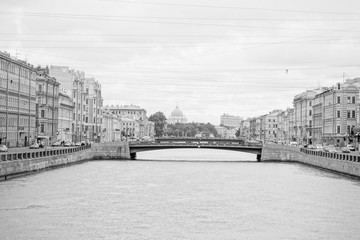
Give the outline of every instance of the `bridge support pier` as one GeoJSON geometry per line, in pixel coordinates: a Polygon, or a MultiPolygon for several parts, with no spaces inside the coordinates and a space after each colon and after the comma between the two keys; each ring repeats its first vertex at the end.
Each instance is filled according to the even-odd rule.
{"type": "Polygon", "coordinates": [[[258,162],[261,162],[261,155],[259,154],[257,154],[256,158],[258,162]]]}
{"type": "Polygon", "coordinates": [[[132,153],[130,153],[130,159],[132,160],[136,160],[136,152],[132,153]]]}

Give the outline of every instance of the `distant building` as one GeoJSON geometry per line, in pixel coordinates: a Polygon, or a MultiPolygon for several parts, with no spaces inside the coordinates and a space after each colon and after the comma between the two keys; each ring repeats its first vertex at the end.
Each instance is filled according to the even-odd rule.
{"type": "Polygon", "coordinates": [[[5,144],[9,147],[15,147],[28,146],[31,142],[35,140],[36,101],[36,72],[33,66],[24,61],[11,57],[7,52],[0,52],[0,144],[5,144]]]}
{"type": "Polygon", "coordinates": [[[63,66],[50,66],[49,71],[49,76],[56,78],[57,82],[61,83],[61,87],[72,91],[71,97],[74,105],[73,115],[72,130],[73,135],[71,140],[74,142],[78,142],[87,139],[87,136],[85,128],[85,121],[87,116],[88,118],[88,113],[85,112],[86,107],[85,96],[85,90],[84,85],[85,73],[81,71],[70,70],[69,67],[63,66]]]}
{"type": "Polygon", "coordinates": [[[38,141],[43,141],[47,145],[51,145],[51,143],[57,141],[58,128],[59,98],[59,84],[55,78],[49,76],[49,68],[41,69],[43,68],[37,68],[36,82],[37,92],[36,90],[37,99],[36,110],[37,114],[36,119],[36,132],[35,136],[38,141]]]}
{"type": "Polygon", "coordinates": [[[215,126],[215,128],[217,132],[219,137],[222,138],[229,139],[229,138],[233,139],[237,137],[236,136],[235,134],[237,130],[236,128],[228,128],[221,126],[215,126]]]}
{"type": "Polygon", "coordinates": [[[116,105],[108,105],[104,107],[103,106],[103,110],[113,114],[120,118],[121,132],[122,136],[126,139],[131,138],[140,139],[144,137],[154,137],[155,130],[155,126],[153,122],[149,121],[146,115],[146,110],[141,108],[140,106],[132,105],[122,105],[124,106],[116,105]]]}
{"type": "Polygon", "coordinates": [[[187,120],[185,116],[181,110],[180,110],[178,106],[176,106],[176,107],[171,113],[168,119],[167,118],[167,123],[170,124],[183,123],[187,123],[187,120]]]}
{"type": "Polygon", "coordinates": [[[234,116],[227,114],[223,114],[220,118],[220,124],[221,124],[226,127],[235,128],[239,128],[242,120],[243,120],[243,118],[238,116],[234,116]]]}
{"type": "Polygon", "coordinates": [[[250,139],[251,136],[250,131],[250,119],[245,119],[247,120],[242,120],[240,123],[240,128],[239,126],[240,131],[240,135],[239,137],[247,139],[250,139]]]}
{"type": "Polygon", "coordinates": [[[119,117],[108,110],[104,110],[103,112],[102,125],[102,135],[101,142],[121,141],[122,139],[121,132],[122,130],[121,121],[120,117],[119,117]]]}
{"type": "Polygon", "coordinates": [[[324,91],[324,89],[317,89],[313,90],[309,90],[295,96],[293,101],[294,109],[294,123],[295,137],[297,142],[301,144],[312,144],[313,132],[313,105],[315,96],[320,93],[324,91]]]}
{"type": "Polygon", "coordinates": [[[101,84],[93,78],[84,78],[85,101],[85,130],[86,138],[90,140],[90,141],[99,142],[101,137],[102,116],[102,112],[103,100],[101,93],[101,84]]]}
{"type": "Polygon", "coordinates": [[[60,87],[59,92],[59,109],[58,130],[58,140],[63,141],[72,141],[73,131],[72,125],[73,121],[74,104],[73,103],[71,96],[72,92],[63,88],[60,87]]]}

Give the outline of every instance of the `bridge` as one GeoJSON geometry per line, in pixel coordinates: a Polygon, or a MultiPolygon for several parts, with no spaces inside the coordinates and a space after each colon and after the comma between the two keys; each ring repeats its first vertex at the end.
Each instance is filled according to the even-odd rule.
{"type": "Polygon", "coordinates": [[[158,138],[153,141],[143,141],[129,142],[130,155],[131,159],[136,159],[136,153],[139,152],[158,150],[173,149],[191,149],[195,148],[206,149],[211,149],[226,150],[243,152],[257,154],[257,160],[260,161],[262,149],[262,144],[249,142],[239,139],[225,139],[205,138],[207,139],[199,138],[158,138]]]}

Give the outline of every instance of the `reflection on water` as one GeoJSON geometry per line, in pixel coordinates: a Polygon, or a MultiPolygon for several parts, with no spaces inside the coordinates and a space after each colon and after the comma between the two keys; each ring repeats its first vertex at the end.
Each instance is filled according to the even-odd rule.
{"type": "Polygon", "coordinates": [[[360,209],[358,205],[360,194],[359,182],[330,173],[298,164],[243,162],[237,161],[255,160],[255,155],[247,155],[235,152],[201,151],[194,150],[180,151],[175,150],[143,153],[138,155],[138,159],[177,160],[189,160],[200,159],[208,162],[198,161],[94,161],[65,168],[61,168],[0,183],[0,227],[1,239],[352,239],[357,240],[360,235],[360,209]],[[227,160],[232,162],[209,162],[207,161],[227,160]]]}

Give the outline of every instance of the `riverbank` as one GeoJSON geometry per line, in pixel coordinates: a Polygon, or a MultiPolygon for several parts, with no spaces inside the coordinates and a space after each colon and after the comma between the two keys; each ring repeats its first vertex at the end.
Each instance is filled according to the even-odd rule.
{"type": "Polygon", "coordinates": [[[28,150],[23,152],[9,153],[4,153],[0,154],[0,180],[6,180],[7,178],[43,170],[64,166],[69,164],[73,164],[94,159],[98,160],[101,159],[106,159],[125,160],[130,159],[128,143],[126,142],[113,142],[109,143],[94,144],[91,146],[86,146],[66,148],[50,149],[28,150]]]}
{"type": "Polygon", "coordinates": [[[263,147],[262,152],[261,161],[280,161],[297,162],[335,172],[342,174],[348,175],[353,177],[360,178],[360,155],[358,156],[348,154],[344,153],[335,153],[321,152],[313,150],[307,149],[302,149],[298,147],[284,145],[266,144],[263,147]]]}

